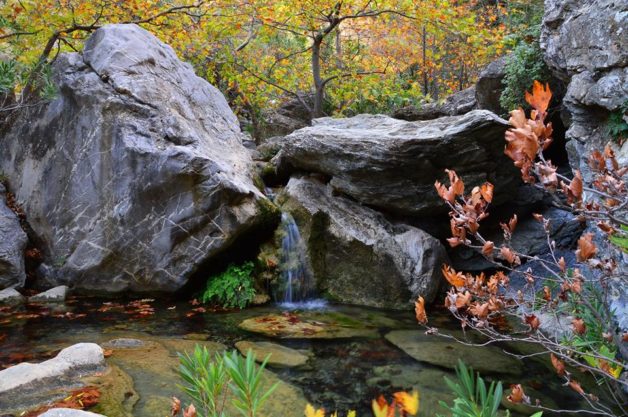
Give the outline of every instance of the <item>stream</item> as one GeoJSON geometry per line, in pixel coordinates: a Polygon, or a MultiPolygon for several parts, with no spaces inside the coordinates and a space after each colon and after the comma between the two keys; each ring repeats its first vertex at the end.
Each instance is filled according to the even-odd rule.
{"type": "MultiPolygon", "coordinates": [[[[56,355],[60,349],[79,342],[94,342],[106,347],[113,340],[135,339],[141,341],[142,347],[125,349],[115,343],[107,362],[113,370],[99,380],[103,396],[94,411],[113,417],[124,416],[151,417],[168,415],[172,395],[184,398],[179,388],[177,351],[190,351],[199,343],[217,351],[233,347],[239,341],[272,342],[307,353],[307,365],[296,368],[269,367],[269,376],[285,382],[264,408],[264,416],[302,416],[306,401],[329,410],[347,411],[354,408],[362,416],[370,416],[370,401],[381,394],[388,396],[399,390],[419,389],[421,397],[420,416],[432,416],[446,411],[437,404],[440,399],[449,402],[453,399],[442,378],[455,376],[451,368],[460,356],[469,353],[479,361],[500,366],[494,352],[482,347],[466,353],[438,335],[415,347],[419,355],[426,355],[426,361],[418,361],[385,337],[393,331],[399,335],[424,336],[410,311],[388,311],[341,305],[325,305],[312,310],[287,310],[271,305],[230,312],[213,312],[187,301],[147,300],[108,300],[70,296],[65,305],[28,305],[15,308],[0,307],[0,368],[25,361],[39,362],[56,355]],[[244,321],[263,322],[268,315],[281,316],[294,315],[317,324],[326,323],[341,331],[319,338],[307,338],[306,334],[292,338],[246,331],[238,326],[244,321]],[[450,360],[438,365],[444,358],[450,360]]],[[[500,378],[506,388],[512,383],[523,383],[527,394],[549,406],[576,407],[578,398],[559,386],[558,378],[547,378],[551,371],[546,360],[535,359],[524,362],[516,371],[504,368],[481,372],[484,376],[500,378]]],[[[431,311],[430,325],[438,327],[442,333],[459,331],[459,327],[445,311],[431,311]]]]}

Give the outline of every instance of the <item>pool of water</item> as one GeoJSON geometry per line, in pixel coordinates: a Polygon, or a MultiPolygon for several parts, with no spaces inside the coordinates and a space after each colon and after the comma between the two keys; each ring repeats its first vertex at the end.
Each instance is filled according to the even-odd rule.
{"type": "MultiPolygon", "coordinates": [[[[167,401],[173,395],[181,396],[176,370],[176,351],[192,349],[195,343],[216,343],[231,348],[239,341],[270,341],[291,348],[309,352],[310,358],[306,366],[298,368],[269,368],[279,380],[283,381],[306,401],[329,410],[347,411],[353,409],[363,416],[370,416],[370,401],[382,394],[389,396],[397,390],[418,389],[421,394],[421,415],[430,416],[445,411],[438,406],[438,400],[451,401],[451,396],[444,383],[443,377],[453,378],[453,371],[445,367],[417,361],[384,337],[392,331],[422,332],[410,311],[386,311],[357,307],[319,303],[307,305],[261,306],[233,312],[216,312],[186,301],[108,300],[73,297],[63,306],[46,306],[30,305],[17,308],[0,307],[0,367],[7,367],[23,361],[37,362],[54,356],[61,349],[77,342],[93,342],[101,344],[116,338],[133,338],[151,342],[150,349],[125,356],[115,353],[107,360],[129,379],[137,398],[123,411],[113,407],[97,410],[111,417],[126,416],[151,417],[168,414],[167,401]],[[245,320],[271,314],[279,315],[300,309],[316,318],[316,314],[341,326],[361,328],[355,336],[326,339],[279,338],[243,330],[238,325],[245,320]]],[[[500,378],[506,386],[512,383],[523,383],[532,398],[540,397],[545,404],[572,408],[577,405],[578,398],[559,386],[559,379],[547,376],[552,372],[545,361],[536,359],[525,362],[520,373],[514,374],[502,368],[484,372],[486,378],[500,378]]],[[[437,326],[441,332],[458,331],[458,325],[445,312],[431,311],[430,325],[437,326]]],[[[447,352],[450,347],[442,345],[435,354],[450,355],[452,365],[457,362],[457,351],[447,352]]],[[[283,412],[283,417],[303,415],[302,409],[283,412]]],[[[425,343],[426,349],[434,349],[435,345],[425,343]]],[[[487,354],[486,363],[492,360],[487,354]]]]}

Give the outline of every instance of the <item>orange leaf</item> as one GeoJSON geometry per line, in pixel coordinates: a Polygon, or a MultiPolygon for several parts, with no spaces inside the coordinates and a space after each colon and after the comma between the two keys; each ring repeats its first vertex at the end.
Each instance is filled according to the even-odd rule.
{"type": "Polygon", "coordinates": [[[514,253],[510,248],[503,246],[500,250],[500,252],[502,256],[508,263],[513,264],[519,264],[520,262],[519,258],[514,253]]]}
{"type": "Polygon", "coordinates": [[[509,401],[516,404],[524,402],[525,403],[529,403],[529,397],[526,396],[522,387],[519,383],[515,385],[511,385],[511,392],[507,397],[508,401],[509,401]]]}
{"type": "Polygon", "coordinates": [[[568,385],[569,385],[570,388],[576,392],[582,395],[586,395],[584,391],[578,382],[574,380],[570,380],[568,385]]]}
{"type": "Polygon", "coordinates": [[[176,397],[172,397],[171,408],[171,416],[174,417],[178,415],[181,409],[181,401],[176,397]]]}
{"type": "Polygon", "coordinates": [[[513,110],[510,113],[509,123],[516,128],[524,128],[527,124],[527,118],[523,109],[521,108],[517,108],[519,109],[513,110]]]}
{"type": "Polygon", "coordinates": [[[596,245],[592,241],[593,237],[593,233],[586,233],[579,238],[578,243],[578,248],[575,253],[576,257],[579,262],[583,262],[593,257],[597,253],[597,249],[596,245]]]}
{"type": "Polygon", "coordinates": [[[490,182],[485,182],[480,188],[480,192],[482,196],[486,202],[490,203],[492,202],[494,187],[490,182]]]}
{"type": "Polygon", "coordinates": [[[461,287],[465,286],[466,280],[464,276],[461,272],[457,272],[448,266],[443,264],[442,271],[443,275],[452,286],[457,287],[461,287]]]}
{"type": "Polygon", "coordinates": [[[556,371],[559,376],[563,376],[565,373],[565,366],[563,362],[559,359],[552,353],[550,354],[551,362],[556,371]]]}
{"type": "Polygon", "coordinates": [[[525,91],[525,100],[529,103],[531,107],[538,111],[540,114],[544,114],[547,110],[552,96],[552,93],[549,87],[549,84],[545,84],[545,87],[541,82],[535,80],[533,84],[532,93],[525,91]]]}
{"type": "Polygon", "coordinates": [[[389,413],[388,414],[389,409],[389,405],[384,396],[380,395],[377,400],[373,400],[372,403],[372,407],[373,413],[375,417],[387,417],[389,413]]]}
{"type": "Polygon", "coordinates": [[[543,299],[548,302],[550,302],[552,298],[551,291],[549,287],[548,286],[544,286],[543,289],[543,299]]]}
{"type": "Polygon", "coordinates": [[[423,296],[419,296],[417,300],[415,302],[415,312],[417,321],[422,324],[427,324],[428,321],[424,305],[425,304],[423,296]]]}
{"type": "Polygon", "coordinates": [[[488,257],[492,256],[494,248],[494,243],[491,241],[486,241],[482,248],[482,254],[488,257]]]}
{"type": "Polygon", "coordinates": [[[489,311],[489,304],[488,302],[483,304],[476,303],[471,306],[469,310],[470,313],[475,316],[481,319],[486,319],[488,315],[489,311]]]}
{"type": "Polygon", "coordinates": [[[411,415],[415,415],[418,411],[419,407],[419,395],[418,391],[413,391],[411,394],[404,391],[393,393],[394,400],[397,402],[401,411],[407,413],[411,415]]]}
{"type": "Polygon", "coordinates": [[[525,315],[525,321],[531,328],[531,330],[536,330],[538,329],[540,325],[540,321],[536,315],[532,314],[530,315],[525,315]]]}
{"type": "Polygon", "coordinates": [[[461,309],[464,307],[469,305],[473,296],[467,290],[464,294],[460,292],[456,294],[456,299],[455,304],[456,308],[461,309]]]}
{"type": "Polygon", "coordinates": [[[568,199],[575,201],[581,201],[582,197],[583,187],[583,180],[580,171],[576,169],[575,175],[568,187],[569,191],[568,199]]]}
{"type": "Polygon", "coordinates": [[[584,322],[581,318],[574,318],[572,321],[572,325],[574,329],[575,332],[580,335],[584,334],[586,331],[586,326],[584,322]]]}
{"type": "Polygon", "coordinates": [[[511,233],[513,233],[516,227],[518,220],[518,218],[516,214],[509,220],[508,227],[511,233]]]}
{"type": "Polygon", "coordinates": [[[183,411],[183,417],[197,417],[197,413],[194,405],[192,404],[190,404],[188,408],[183,411]]]}

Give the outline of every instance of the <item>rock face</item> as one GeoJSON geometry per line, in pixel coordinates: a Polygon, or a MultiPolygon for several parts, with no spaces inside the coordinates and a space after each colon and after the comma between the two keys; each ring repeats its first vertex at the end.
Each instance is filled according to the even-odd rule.
{"type": "Polygon", "coordinates": [[[218,90],[194,74],[192,68],[178,59],[173,50],[146,31],[134,25],[108,25],[96,31],[86,43],[83,54],[60,55],[53,72],[60,94],[48,105],[23,115],[0,140],[0,170],[7,174],[9,183],[27,214],[30,225],[42,245],[46,265],[42,269],[49,284],[67,284],[78,288],[114,292],[124,291],[174,291],[183,286],[194,271],[218,252],[227,249],[241,234],[260,224],[264,196],[253,186],[250,156],[242,145],[242,134],[235,116],[218,90]]]}
{"type": "Polygon", "coordinates": [[[429,120],[441,117],[460,115],[468,112],[477,107],[476,95],[475,87],[471,87],[455,93],[447,97],[443,103],[428,103],[419,108],[413,105],[408,106],[395,110],[393,117],[399,119],[410,121],[429,120]]]}
{"type": "Polygon", "coordinates": [[[446,261],[445,250],[439,241],[421,230],[411,226],[390,223],[383,215],[346,198],[332,195],[331,188],[313,179],[301,178],[292,178],[277,201],[295,218],[305,242],[315,278],[321,291],[338,301],[376,307],[408,309],[419,294],[429,302],[434,299],[442,281],[440,270],[441,264],[446,261]]]}
{"type": "MultiPolygon", "coordinates": [[[[541,46],[544,51],[544,59],[556,77],[569,83],[564,103],[571,120],[566,136],[569,141],[567,147],[572,167],[580,169],[587,180],[589,170],[586,163],[586,156],[595,148],[602,149],[610,138],[606,126],[609,116],[613,112],[621,112],[621,106],[625,104],[628,93],[628,57],[625,46],[628,42],[628,7],[625,3],[611,0],[545,0],[545,12],[541,36],[541,46]]],[[[620,164],[628,162],[628,144],[624,143],[623,148],[619,153],[620,164]]]]}
{"type": "Polygon", "coordinates": [[[26,247],[28,239],[21,227],[19,219],[15,213],[6,206],[6,189],[0,182],[0,290],[9,287],[23,287],[26,280],[24,258],[24,251],[26,247]]]}
{"type": "Polygon", "coordinates": [[[490,180],[496,187],[495,195],[502,199],[508,199],[515,191],[518,177],[511,161],[503,155],[504,135],[508,125],[506,121],[487,111],[477,110],[461,116],[445,117],[429,121],[409,122],[378,115],[361,115],[344,119],[323,118],[314,120],[313,126],[299,130],[284,138],[282,149],[274,159],[280,173],[287,174],[297,171],[316,173],[331,177],[331,188],[360,202],[395,214],[417,216],[445,211],[445,206],[434,190],[434,180],[444,180],[446,168],[455,169],[469,187],[490,180]]]}
{"type": "Polygon", "coordinates": [[[105,365],[103,350],[97,345],[93,343],[80,343],[64,349],[54,358],[38,364],[22,363],[0,371],[0,413],[4,412],[2,405],[8,406],[15,403],[15,395],[25,405],[32,401],[32,405],[38,403],[40,396],[45,396],[55,389],[76,384],[76,378],[103,370],[105,365]]]}
{"type": "Polygon", "coordinates": [[[504,88],[502,84],[505,74],[505,68],[508,57],[504,56],[490,63],[480,74],[475,87],[475,97],[478,108],[489,110],[499,115],[507,113],[500,105],[500,98],[504,88]]]}

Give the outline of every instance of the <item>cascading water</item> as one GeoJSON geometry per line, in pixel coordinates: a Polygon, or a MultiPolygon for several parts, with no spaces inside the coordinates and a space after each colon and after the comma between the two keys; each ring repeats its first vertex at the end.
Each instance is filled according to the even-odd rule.
{"type": "Polygon", "coordinates": [[[313,308],[321,306],[325,303],[320,300],[316,300],[316,292],[315,283],[310,269],[305,246],[294,218],[290,214],[283,212],[282,217],[281,228],[283,233],[280,257],[280,278],[274,292],[275,299],[279,304],[289,307],[297,306],[306,308],[309,307],[313,308]]]}

